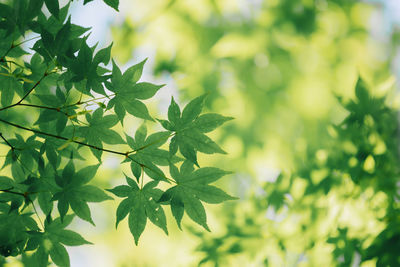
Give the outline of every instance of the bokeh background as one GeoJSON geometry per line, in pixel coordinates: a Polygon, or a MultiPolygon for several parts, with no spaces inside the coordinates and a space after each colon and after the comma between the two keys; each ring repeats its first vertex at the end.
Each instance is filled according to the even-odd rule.
{"type": "MultiPolygon", "coordinates": [[[[149,224],[136,248],[126,223],[121,223],[118,230],[114,229],[116,202],[91,206],[97,228],[78,220],[72,225],[95,245],[69,248],[72,266],[198,266],[325,266],[400,266],[399,168],[397,123],[397,110],[400,100],[396,93],[400,74],[399,25],[400,2],[396,0],[379,1],[329,0],[120,0],[120,13],[115,12],[100,1],[94,1],[84,6],[80,3],[73,2],[72,23],[93,28],[88,43],[104,46],[114,42],[112,55],[120,65],[128,66],[147,58],[143,80],[167,84],[150,103],[159,114],[165,114],[172,94],[182,104],[204,93],[209,93],[206,105],[207,110],[236,118],[212,135],[228,153],[227,157],[215,155],[199,158],[203,164],[223,168],[234,172],[218,183],[221,188],[241,199],[220,205],[206,207],[211,233],[206,232],[186,218],[182,233],[174,224],[169,213],[170,236],[149,224]]],[[[99,183],[112,186],[123,180],[123,170],[120,166],[120,159],[108,155],[97,176],[99,183]]]]}

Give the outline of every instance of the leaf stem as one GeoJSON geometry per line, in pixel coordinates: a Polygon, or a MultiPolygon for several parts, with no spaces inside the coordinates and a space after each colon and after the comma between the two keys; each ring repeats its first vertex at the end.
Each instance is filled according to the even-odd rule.
{"type": "Polygon", "coordinates": [[[11,46],[9,48],[5,53],[0,59],[0,63],[1,62],[5,60],[5,58],[10,51],[15,47],[16,47],[13,42],[12,42],[11,46]]]}
{"type": "Polygon", "coordinates": [[[36,36],[27,40],[25,40],[17,44],[12,43],[10,47],[0,59],[0,62],[4,61],[5,58],[11,50],[25,43],[35,39],[40,38],[40,34],[39,36],[36,36]]]}
{"type": "MultiPolygon", "coordinates": [[[[125,152],[125,156],[132,160],[134,162],[138,164],[143,168],[146,168],[150,170],[151,171],[155,172],[154,169],[153,169],[150,167],[146,165],[141,163],[128,155],[127,156],[125,152]]],[[[162,176],[167,180],[173,183],[176,183],[176,181],[170,178],[169,178],[163,174],[162,176]]]]}
{"type": "Polygon", "coordinates": [[[11,191],[9,191],[15,188],[13,187],[6,189],[0,189],[0,192],[8,193],[16,195],[22,196],[24,197],[25,195],[23,193],[11,191]]]}
{"type": "Polygon", "coordinates": [[[7,138],[6,140],[2,133],[0,133],[1,140],[2,139],[3,139],[7,145],[11,147],[12,150],[15,150],[15,147],[10,144],[7,140],[7,138]]]}
{"type": "Polygon", "coordinates": [[[46,76],[49,75],[46,71],[43,76],[39,79],[31,89],[14,105],[19,105],[22,101],[28,97],[31,92],[35,89],[46,76]]]}
{"type": "Polygon", "coordinates": [[[41,219],[33,202],[29,197],[27,193],[29,192],[23,193],[11,191],[9,191],[15,188],[13,187],[10,188],[6,189],[1,189],[0,192],[8,193],[24,197],[32,206],[37,217],[42,227],[43,230],[44,228],[44,226],[41,219]]]}
{"type": "MultiPolygon", "coordinates": [[[[165,138],[164,136],[164,138],[160,138],[156,140],[155,141],[145,145],[137,149],[127,152],[127,154],[131,154],[137,152],[153,145],[156,144],[165,138]]],[[[170,136],[169,136],[165,139],[168,139],[176,133],[171,133],[170,136]]]]}
{"type": "Polygon", "coordinates": [[[20,100],[16,103],[10,105],[2,108],[0,108],[0,111],[2,111],[13,107],[21,104],[22,101],[37,87],[44,78],[45,77],[50,74],[46,73],[35,83],[35,84],[20,100]]]}
{"type": "MultiPolygon", "coordinates": [[[[9,63],[13,64],[22,68],[25,68],[23,66],[16,62],[11,60],[6,60],[4,59],[0,61],[0,62],[9,63]]],[[[7,67],[11,68],[8,66],[7,66],[7,67]]]]}
{"type": "Polygon", "coordinates": [[[41,37],[40,35],[38,36],[36,36],[31,38],[27,40],[25,40],[15,45],[14,46],[13,48],[17,47],[25,43],[41,37]]]}
{"type": "Polygon", "coordinates": [[[29,197],[27,197],[29,202],[30,202],[38,219],[40,223],[40,226],[41,224],[43,231],[45,228],[41,219],[33,202],[29,197]]]}
{"type": "Polygon", "coordinates": [[[109,98],[116,95],[114,94],[110,94],[112,95],[103,96],[105,97],[94,98],[86,101],[82,101],[80,100],[77,102],[73,104],[67,105],[60,108],[65,108],[73,106],[85,104],[93,101],[101,100],[107,98],[109,98]]]}
{"type": "Polygon", "coordinates": [[[144,177],[144,167],[142,164],[141,167],[142,174],[141,177],[142,175],[141,180],[141,189],[143,189],[144,177]]]}

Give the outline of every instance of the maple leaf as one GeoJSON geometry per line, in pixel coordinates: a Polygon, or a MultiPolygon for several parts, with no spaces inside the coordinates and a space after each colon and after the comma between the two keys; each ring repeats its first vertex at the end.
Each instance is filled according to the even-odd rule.
{"type": "Polygon", "coordinates": [[[182,115],[179,107],[172,97],[168,112],[168,120],[158,120],[164,128],[175,133],[170,142],[170,153],[175,154],[179,148],[182,155],[187,159],[191,161],[198,166],[196,151],[199,151],[208,154],[218,153],[227,154],[214,141],[204,134],[213,130],[227,121],[231,120],[233,118],[210,113],[200,116],[206,95],[202,95],[189,102],[182,111],[182,115]]]}
{"type": "Polygon", "coordinates": [[[143,188],[139,188],[138,184],[132,179],[126,176],[126,181],[128,185],[121,185],[109,190],[108,191],[119,197],[126,197],[121,202],[116,211],[116,228],[120,222],[129,214],[128,222],[130,230],[135,240],[137,246],[139,239],[145,228],[147,222],[147,218],[154,224],[162,229],[167,235],[168,233],[165,214],[161,205],[157,202],[163,192],[159,189],[155,188],[159,182],[154,181],[147,183],[143,188]]]}
{"type": "Polygon", "coordinates": [[[98,187],[91,185],[86,185],[95,175],[99,166],[100,165],[88,166],[76,172],[72,161],[72,159],[64,168],[61,174],[56,175],[56,182],[60,189],[55,193],[52,200],[58,200],[58,209],[61,219],[62,220],[67,213],[70,206],[77,216],[93,224],[94,225],[87,202],[100,202],[112,199],[100,189],[98,187]]]}
{"type": "MultiPolygon", "coordinates": [[[[111,144],[121,144],[125,143],[125,142],[118,133],[111,129],[109,129],[118,123],[118,119],[116,115],[107,115],[103,116],[103,109],[99,108],[91,115],[88,112],[86,115],[86,120],[90,124],[86,126],[82,126],[78,128],[78,134],[86,139],[87,143],[96,147],[103,148],[102,143],[111,144]]],[[[91,148],[93,154],[100,160],[102,152],[100,149],[91,148]]]]}
{"type": "Polygon", "coordinates": [[[157,180],[162,180],[167,181],[163,172],[157,165],[162,166],[168,166],[170,162],[175,163],[182,160],[179,157],[172,155],[167,151],[159,148],[161,146],[168,140],[171,135],[170,131],[157,132],[147,136],[147,129],[144,123],[137,130],[134,138],[127,135],[126,138],[128,145],[133,149],[134,153],[130,155],[126,161],[131,161],[131,170],[138,181],[143,170],[150,178],[157,180]]]}
{"type": "Polygon", "coordinates": [[[36,260],[36,262],[39,266],[43,266],[47,265],[49,255],[54,263],[60,266],[70,267],[70,261],[68,253],[64,245],[69,246],[77,246],[87,244],[93,244],[86,240],[79,234],[73,231],[65,229],[72,221],[74,217],[73,215],[66,215],[63,220],[59,217],[53,221],[49,215],[45,221],[45,227],[43,232],[33,231],[29,232],[30,236],[25,249],[29,251],[37,249],[33,256],[36,260]]]}
{"type": "Polygon", "coordinates": [[[141,100],[149,99],[155,95],[155,93],[164,85],[156,85],[145,82],[137,83],[141,75],[144,64],[146,60],[145,60],[129,68],[122,74],[117,65],[113,61],[113,68],[111,82],[106,82],[106,88],[115,93],[115,96],[109,101],[108,108],[114,107],[115,112],[121,121],[122,122],[126,112],[137,117],[152,121],[154,121],[150,115],[146,106],[141,100]]]}
{"type": "Polygon", "coordinates": [[[233,200],[238,198],[230,196],[220,189],[209,184],[219,179],[223,176],[230,173],[216,168],[208,167],[200,168],[194,171],[193,163],[187,160],[181,165],[180,171],[176,166],[170,164],[170,173],[177,184],[166,191],[163,194],[159,200],[159,202],[169,202],[171,206],[171,210],[179,227],[180,226],[184,211],[186,211],[187,215],[194,221],[205,228],[207,230],[209,230],[206,220],[206,214],[201,201],[209,203],[220,203],[227,200],[233,200]]]}

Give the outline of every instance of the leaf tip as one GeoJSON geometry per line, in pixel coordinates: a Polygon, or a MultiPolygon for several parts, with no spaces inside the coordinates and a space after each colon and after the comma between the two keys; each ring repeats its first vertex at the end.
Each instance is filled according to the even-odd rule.
{"type": "Polygon", "coordinates": [[[229,194],[230,199],[227,200],[239,200],[240,198],[239,197],[231,196],[229,194]]]}

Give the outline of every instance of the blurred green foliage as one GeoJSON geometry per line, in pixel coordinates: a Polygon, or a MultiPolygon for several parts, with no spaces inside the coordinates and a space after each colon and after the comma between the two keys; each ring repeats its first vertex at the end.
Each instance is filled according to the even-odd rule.
{"type": "Polygon", "coordinates": [[[237,174],[229,185],[242,199],[214,211],[219,214],[216,233],[206,233],[191,229],[198,238],[199,263],[214,266],[340,266],[400,266],[399,241],[398,187],[399,172],[397,110],[397,97],[393,94],[394,82],[390,69],[395,44],[386,44],[371,36],[374,27],[379,30],[379,25],[371,24],[371,18],[380,12],[378,7],[359,1],[329,0],[291,0],[251,1],[240,0],[174,1],[149,0],[144,3],[132,0],[129,4],[132,10],[122,24],[114,26],[113,34],[116,41],[115,57],[126,62],[133,53],[156,53],[152,71],[161,80],[172,78],[183,100],[207,92],[210,96],[208,108],[235,117],[234,121],[219,132],[217,136],[231,157],[212,163],[227,166],[237,174]]]}

